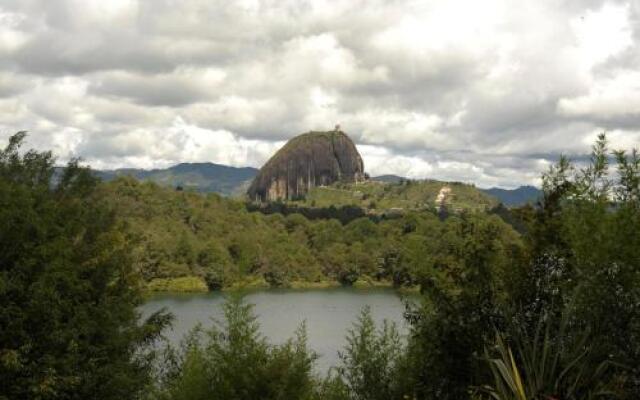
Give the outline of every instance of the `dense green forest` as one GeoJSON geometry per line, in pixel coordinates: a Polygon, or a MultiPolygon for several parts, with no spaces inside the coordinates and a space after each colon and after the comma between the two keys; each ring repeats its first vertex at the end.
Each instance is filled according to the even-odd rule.
{"type": "Polygon", "coordinates": [[[204,290],[241,285],[269,285],[273,286],[347,284],[393,284],[397,286],[415,286],[421,273],[427,270],[459,240],[463,224],[474,223],[490,232],[500,244],[498,251],[505,261],[521,247],[521,240],[513,229],[498,217],[482,213],[466,213],[455,215],[442,221],[435,211],[423,212],[410,211],[389,219],[379,219],[363,216],[343,225],[336,218],[321,218],[310,220],[298,213],[286,215],[275,213],[267,215],[257,212],[248,212],[244,203],[215,194],[202,194],[168,189],[149,182],[142,183],[132,178],[122,178],[99,186],[97,195],[115,211],[135,245],[135,265],[152,289],[204,290]]]}
{"type": "Polygon", "coordinates": [[[465,212],[442,216],[430,211],[411,211],[390,219],[357,218],[345,224],[333,219],[308,219],[298,214],[284,215],[249,212],[243,203],[219,197],[171,190],[125,178],[105,184],[71,161],[60,180],[52,185],[54,159],[50,153],[20,152],[23,133],[13,136],[0,157],[0,398],[13,399],[434,399],[580,399],[603,398],[636,399],[640,397],[640,209],[640,156],[636,153],[610,152],[603,134],[594,146],[590,164],[579,169],[563,157],[543,178],[544,196],[538,206],[497,213],[465,212]],[[232,295],[225,307],[226,319],[209,330],[195,329],[178,348],[158,347],[158,337],[172,319],[162,311],[141,322],[136,311],[148,282],[177,277],[199,277],[211,290],[254,278],[276,286],[330,280],[352,285],[362,280],[420,287],[422,301],[405,312],[411,327],[407,341],[402,339],[393,325],[375,326],[367,309],[355,322],[338,365],[323,377],[312,370],[316,356],[307,346],[304,324],[287,344],[273,345],[262,336],[251,306],[232,295]]]}

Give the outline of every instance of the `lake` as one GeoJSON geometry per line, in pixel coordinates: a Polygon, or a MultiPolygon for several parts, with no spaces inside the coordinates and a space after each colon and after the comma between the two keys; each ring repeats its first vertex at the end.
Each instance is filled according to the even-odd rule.
{"type": "MultiPolygon", "coordinates": [[[[403,298],[398,292],[392,289],[379,288],[371,289],[336,288],[312,290],[274,289],[244,292],[245,301],[255,305],[254,309],[261,327],[261,332],[273,343],[282,343],[294,335],[295,329],[306,320],[309,347],[321,356],[316,363],[317,371],[323,373],[338,362],[337,352],[346,344],[345,337],[365,305],[371,308],[373,319],[379,324],[385,319],[396,323],[401,333],[406,335],[408,327],[403,318],[404,307],[403,298]]],[[[159,294],[149,298],[141,308],[143,318],[164,307],[175,315],[173,328],[165,334],[172,344],[178,344],[183,336],[199,322],[206,327],[211,325],[213,319],[222,319],[222,307],[225,295],[218,292],[191,294],[159,294]]],[[[415,295],[408,295],[409,299],[416,299],[415,295]]]]}

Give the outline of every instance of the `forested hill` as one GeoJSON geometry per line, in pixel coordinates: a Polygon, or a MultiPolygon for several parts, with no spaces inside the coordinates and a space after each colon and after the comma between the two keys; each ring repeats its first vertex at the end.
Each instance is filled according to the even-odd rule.
{"type": "Polygon", "coordinates": [[[140,180],[156,182],[160,185],[174,188],[179,186],[187,190],[202,192],[214,192],[226,195],[242,195],[258,171],[256,168],[248,167],[239,168],[212,163],[181,163],[165,169],[155,169],[149,170],[128,168],[112,170],[95,170],[96,175],[105,181],[109,181],[120,176],[130,176],[140,180]]]}
{"type": "MultiPolygon", "coordinates": [[[[479,190],[497,199],[499,202],[508,207],[516,207],[528,204],[534,204],[540,197],[543,191],[533,186],[526,185],[513,189],[506,189],[494,187],[493,188],[485,189],[480,188],[479,190]]],[[[396,175],[383,175],[371,178],[374,181],[389,183],[398,183],[408,181],[411,179],[396,175]]]]}
{"type": "Polygon", "coordinates": [[[324,208],[328,207],[353,206],[359,207],[371,214],[378,214],[392,212],[399,212],[429,210],[434,210],[458,213],[464,211],[486,211],[496,206],[498,201],[471,185],[458,182],[447,182],[432,180],[403,180],[383,182],[373,179],[367,182],[353,183],[339,183],[329,186],[312,188],[306,196],[288,203],[301,206],[324,208]]]}
{"type": "MultiPolygon", "coordinates": [[[[451,212],[458,212],[464,210],[487,210],[497,205],[497,201],[473,186],[455,182],[451,183],[433,180],[388,179],[388,175],[362,183],[338,183],[328,186],[316,187],[303,197],[286,202],[290,205],[308,208],[318,208],[354,206],[374,214],[381,214],[394,208],[394,212],[412,210],[436,209],[443,205],[451,212]],[[452,189],[437,204],[436,200],[443,187],[452,189]]],[[[129,168],[112,170],[94,170],[95,175],[107,182],[111,181],[119,177],[129,176],[141,181],[149,181],[170,189],[180,188],[184,190],[205,193],[217,193],[227,196],[244,198],[244,193],[259,170],[249,167],[239,168],[211,163],[182,163],[165,169],[155,169],[149,170],[129,168]]]]}
{"type": "Polygon", "coordinates": [[[248,212],[244,202],[213,194],[203,194],[164,188],[152,182],[142,182],[130,177],[121,177],[100,186],[99,197],[110,205],[137,241],[135,254],[136,266],[153,290],[202,290],[239,285],[256,285],[287,286],[303,282],[314,284],[367,282],[373,284],[415,285],[426,266],[451,249],[446,235],[456,235],[464,219],[472,219],[506,245],[519,243],[519,235],[497,216],[481,213],[450,217],[442,221],[435,211],[408,211],[391,219],[382,219],[376,223],[367,217],[357,218],[344,225],[332,218],[310,220],[299,214],[284,215],[248,212]]]}

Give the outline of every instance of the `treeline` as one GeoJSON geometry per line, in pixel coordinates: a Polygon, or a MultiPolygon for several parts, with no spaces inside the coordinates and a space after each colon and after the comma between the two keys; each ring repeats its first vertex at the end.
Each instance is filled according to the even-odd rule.
{"type": "MultiPolygon", "coordinates": [[[[282,202],[256,203],[251,202],[246,204],[247,210],[251,212],[260,212],[267,215],[274,214],[279,214],[286,216],[293,214],[299,214],[310,220],[327,219],[333,219],[337,220],[343,224],[346,224],[356,219],[362,218],[368,215],[362,207],[350,205],[338,206],[340,207],[333,206],[321,208],[299,206],[295,204],[289,204],[282,202]]],[[[373,221],[378,221],[382,218],[372,216],[368,217],[373,221]]]]}
{"type": "Polygon", "coordinates": [[[500,260],[509,260],[522,245],[519,235],[498,217],[481,213],[471,213],[452,216],[443,222],[434,212],[409,212],[391,219],[372,219],[348,208],[315,210],[317,219],[309,219],[300,213],[266,213],[253,211],[242,202],[211,194],[206,195],[168,189],[149,182],[143,183],[131,178],[120,178],[100,186],[98,195],[113,208],[136,244],[134,253],[136,266],[146,280],[195,276],[203,278],[211,290],[234,285],[252,278],[264,279],[269,285],[276,287],[287,286],[297,281],[312,282],[332,281],[350,285],[358,280],[391,283],[397,286],[412,286],[417,284],[421,273],[450,252],[451,247],[462,241],[461,232],[465,224],[473,224],[499,242],[500,260]],[[348,215],[352,216],[342,221],[338,219],[348,215]]]}
{"type": "Polygon", "coordinates": [[[563,158],[543,178],[544,197],[539,208],[525,208],[516,213],[526,232],[522,238],[496,216],[464,214],[441,221],[431,214],[412,214],[377,224],[362,218],[343,225],[336,221],[310,221],[299,215],[265,215],[248,212],[243,205],[214,196],[170,192],[126,179],[106,186],[96,182],[86,170],[71,162],[60,181],[51,186],[53,160],[50,153],[18,152],[23,135],[19,134],[0,155],[0,398],[13,399],[424,399],[529,399],[640,399],[640,193],[640,156],[615,151],[616,168],[613,172],[604,135],[595,144],[590,165],[579,169],[563,158]],[[327,377],[313,374],[314,353],[307,348],[304,325],[291,341],[275,346],[261,336],[250,306],[234,298],[226,306],[226,319],[209,331],[195,330],[178,350],[153,346],[171,318],[161,312],[138,322],[141,281],[171,270],[193,273],[206,266],[206,254],[228,256],[228,272],[291,277],[339,276],[353,269],[373,275],[387,262],[395,266],[390,276],[406,277],[420,286],[423,301],[405,312],[411,328],[405,341],[391,325],[376,327],[365,310],[348,335],[348,344],[340,356],[341,362],[327,377]],[[205,238],[210,238],[211,252],[202,251],[205,238]]]}

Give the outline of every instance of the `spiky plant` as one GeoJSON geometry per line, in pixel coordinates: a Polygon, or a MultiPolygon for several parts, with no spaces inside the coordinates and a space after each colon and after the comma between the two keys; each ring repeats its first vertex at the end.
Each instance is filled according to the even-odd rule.
{"type": "Polygon", "coordinates": [[[617,398],[613,369],[621,367],[607,360],[598,359],[594,350],[597,344],[592,342],[588,329],[573,328],[569,333],[567,318],[563,316],[560,322],[555,324],[551,320],[541,318],[534,335],[531,339],[522,331],[513,335],[509,343],[503,333],[497,333],[494,349],[485,349],[485,358],[488,363],[494,383],[475,388],[478,394],[485,394],[496,400],[585,400],[599,398],[617,398]]]}

